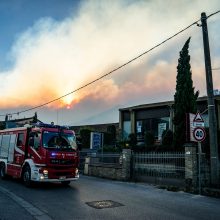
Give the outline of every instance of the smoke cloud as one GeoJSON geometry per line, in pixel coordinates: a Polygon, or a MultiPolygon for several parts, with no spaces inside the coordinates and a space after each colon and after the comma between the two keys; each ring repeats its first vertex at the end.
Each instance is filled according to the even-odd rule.
{"type": "MultiPolygon", "coordinates": [[[[0,72],[0,108],[4,112],[10,109],[18,111],[27,107],[31,107],[45,103],[72,91],[84,85],[108,72],[154,46],[200,18],[200,14],[205,9],[207,14],[214,12],[219,4],[217,0],[209,1],[176,1],[172,0],[166,1],[143,1],[83,1],[77,15],[74,14],[60,22],[56,21],[51,18],[43,18],[36,21],[34,25],[18,36],[10,52],[10,56],[14,61],[13,67],[6,72],[0,72]]],[[[176,75],[176,67],[178,63],[179,52],[187,39],[191,36],[190,49],[191,63],[194,85],[201,95],[205,95],[205,80],[202,35],[201,29],[195,26],[172,40],[160,46],[148,54],[105,78],[83,89],[49,105],[42,109],[38,110],[40,118],[46,121],[56,120],[60,122],[69,124],[82,121],[86,118],[93,117],[100,114],[100,118],[94,123],[113,121],[118,121],[115,117],[118,113],[111,117],[103,117],[102,113],[111,109],[115,111],[119,107],[158,101],[172,100],[175,91],[176,75]],[[69,111],[65,110],[65,106],[69,106],[69,111]]],[[[210,17],[210,46],[213,53],[213,66],[220,67],[219,46],[220,15],[210,17]]],[[[220,81],[217,72],[213,75],[215,88],[220,88],[220,81]]]]}

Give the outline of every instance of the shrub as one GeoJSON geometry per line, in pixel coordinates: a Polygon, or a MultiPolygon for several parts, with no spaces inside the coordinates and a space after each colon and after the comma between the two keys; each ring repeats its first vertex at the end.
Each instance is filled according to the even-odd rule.
{"type": "Polygon", "coordinates": [[[81,141],[83,149],[84,148],[89,148],[90,146],[90,136],[91,130],[89,129],[81,129],[80,132],[81,141]]]}
{"type": "Polygon", "coordinates": [[[172,131],[168,129],[168,130],[163,131],[162,138],[162,145],[166,146],[170,146],[171,148],[173,141],[173,132],[172,131]]]}
{"type": "Polygon", "coordinates": [[[130,133],[132,134],[129,134],[128,138],[128,142],[129,146],[133,148],[134,149],[136,147],[137,143],[137,138],[135,134],[134,133],[130,133]]]}
{"type": "Polygon", "coordinates": [[[154,146],[154,136],[152,132],[147,131],[144,136],[144,141],[145,145],[147,148],[150,147],[154,146]]]}

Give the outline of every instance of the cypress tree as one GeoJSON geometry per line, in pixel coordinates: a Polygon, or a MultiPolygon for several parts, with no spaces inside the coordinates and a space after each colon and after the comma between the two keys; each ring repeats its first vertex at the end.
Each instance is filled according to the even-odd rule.
{"type": "Polygon", "coordinates": [[[174,145],[175,149],[182,149],[183,144],[186,142],[186,113],[196,113],[197,109],[196,101],[200,92],[194,92],[194,88],[193,85],[191,68],[190,61],[190,57],[188,49],[189,47],[190,37],[185,43],[181,51],[180,52],[180,56],[178,60],[177,72],[176,85],[176,91],[174,97],[174,145]]]}

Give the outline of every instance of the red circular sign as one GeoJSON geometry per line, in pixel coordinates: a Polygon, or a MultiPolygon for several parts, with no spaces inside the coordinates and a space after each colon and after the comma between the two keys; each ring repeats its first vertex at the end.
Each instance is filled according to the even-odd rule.
{"type": "Polygon", "coordinates": [[[200,127],[196,127],[193,131],[193,135],[196,141],[200,142],[204,141],[205,137],[206,137],[206,133],[204,128],[200,127]]]}

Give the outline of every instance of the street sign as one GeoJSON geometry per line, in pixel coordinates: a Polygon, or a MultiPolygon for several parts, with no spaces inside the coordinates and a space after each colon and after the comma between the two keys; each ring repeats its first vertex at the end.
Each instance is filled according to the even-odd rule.
{"type": "Polygon", "coordinates": [[[194,119],[193,120],[193,126],[196,127],[204,127],[204,123],[205,124],[203,119],[200,113],[198,111],[197,114],[196,114],[194,119]]]}
{"type": "Polygon", "coordinates": [[[90,149],[97,150],[101,149],[103,145],[103,134],[99,132],[91,132],[90,135],[90,149]]]}
{"type": "Polygon", "coordinates": [[[195,139],[197,142],[201,142],[205,139],[206,135],[205,129],[201,127],[196,127],[193,132],[193,135],[195,139]]]}

